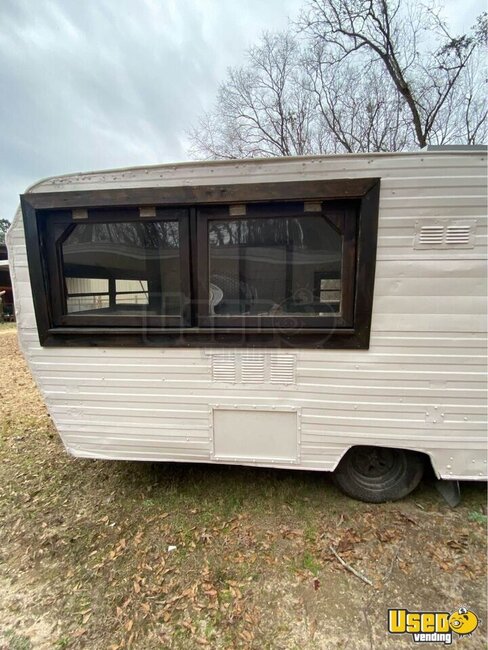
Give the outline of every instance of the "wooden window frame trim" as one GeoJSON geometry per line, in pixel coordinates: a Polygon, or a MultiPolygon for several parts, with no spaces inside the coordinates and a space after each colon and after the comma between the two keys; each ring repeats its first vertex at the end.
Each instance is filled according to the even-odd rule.
{"type": "MultiPolygon", "coordinates": [[[[257,347],[334,349],[365,349],[369,348],[376,257],[380,178],[361,178],[324,181],[296,181],[290,182],[182,187],[141,188],[30,193],[20,195],[32,292],[40,344],[44,346],[100,347],[119,346],[184,347],[257,347]],[[284,328],[240,327],[149,327],[112,326],[92,327],[54,326],[51,302],[52,291],[46,266],[40,230],[47,213],[56,210],[141,207],[146,206],[189,208],[189,257],[195,259],[196,227],[196,210],[201,205],[264,202],[349,200],[360,199],[356,245],[356,267],[354,301],[354,327],[309,327],[286,332],[284,328]]],[[[193,266],[189,279],[190,295],[196,296],[198,276],[193,266]]],[[[190,318],[195,316],[195,307],[192,300],[190,318]]]]}

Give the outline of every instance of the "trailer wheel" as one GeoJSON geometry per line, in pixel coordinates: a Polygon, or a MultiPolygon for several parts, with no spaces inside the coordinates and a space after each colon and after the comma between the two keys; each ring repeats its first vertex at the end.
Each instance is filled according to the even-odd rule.
{"type": "Polygon", "coordinates": [[[421,455],[414,452],[397,449],[369,446],[358,446],[350,449],[341,461],[335,472],[335,481],[341,490],[347,495],[365,502],[378,503],[397,500],[403,498],[416,488],[422,477],[424,469],[424,461],[421,455]]]}

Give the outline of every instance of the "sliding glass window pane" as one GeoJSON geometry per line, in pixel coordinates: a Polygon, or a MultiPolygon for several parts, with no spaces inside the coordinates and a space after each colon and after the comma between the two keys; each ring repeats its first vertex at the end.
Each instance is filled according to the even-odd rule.
{"type": "Polygon", "coordinates": [[[238,315],[261,316],[298,315],[303,316],[324,316],[341,313],[342,255],[342,235],[325,219],[318,215],[298,217],[222,219],[209,221],[209,313],[216,316],[234,316],[238,315]]]}
{"type": "Polygon", "coordinates": [[[178,221],[163,221],[159,222],[118,222],[76,224],[62,245],[62,254],[67,306],[67,313],[81,312],[85,314],[144,315],[179,316],[181,312],[182,298],[180,271],[180,238],[178,221]]]}

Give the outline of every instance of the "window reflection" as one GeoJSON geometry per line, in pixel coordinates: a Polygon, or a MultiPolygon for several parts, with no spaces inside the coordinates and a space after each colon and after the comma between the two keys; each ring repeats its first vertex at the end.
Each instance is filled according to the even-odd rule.
{"type": "Polygon", "coordinates": [[[209,280],[210,284],[209,309],[211,315],[220,316],[242,315],[257,316],[291,315],[324,316],[341,313],[342,253],[342,236],[323,216],[223,219],[209,221],[209,280]]]}
{"type": "Polygon", "coordinates": [[[139,314],[164,315],[180,315],[182,300],[180,270],[180,238],[178,221],[144,222],[119,222],[76,224],[62,245],[63,270],[65,285],[67,313],[134,315],[139,314]]]}

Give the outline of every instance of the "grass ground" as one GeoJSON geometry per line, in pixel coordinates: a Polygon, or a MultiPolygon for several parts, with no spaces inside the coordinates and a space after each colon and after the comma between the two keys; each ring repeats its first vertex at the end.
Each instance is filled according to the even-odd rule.
{"type": "Polygon", "coordinates": [[[450,510],[428,480],[405,501],[377,506],[355,502],[339,494],[327,475],[218,466],[175,465],[77,460],[66,455],[17,347],[14,327],[3,324],[0,328],[0,523],[0,650],[81,648],[98,649],[206,648],[306,649],[325,648],[414,648],[412,638],[388,636],[386,625],[388,607],[449,611],[468,605],[482,620],[472,637],[459,639],[460,648],[486,647],[486,485],[464,484],[462,505],[450,510]],[[329,550],[331,544],[345,561],[372,581],[371,587],[342,567],[329,550]]]}

